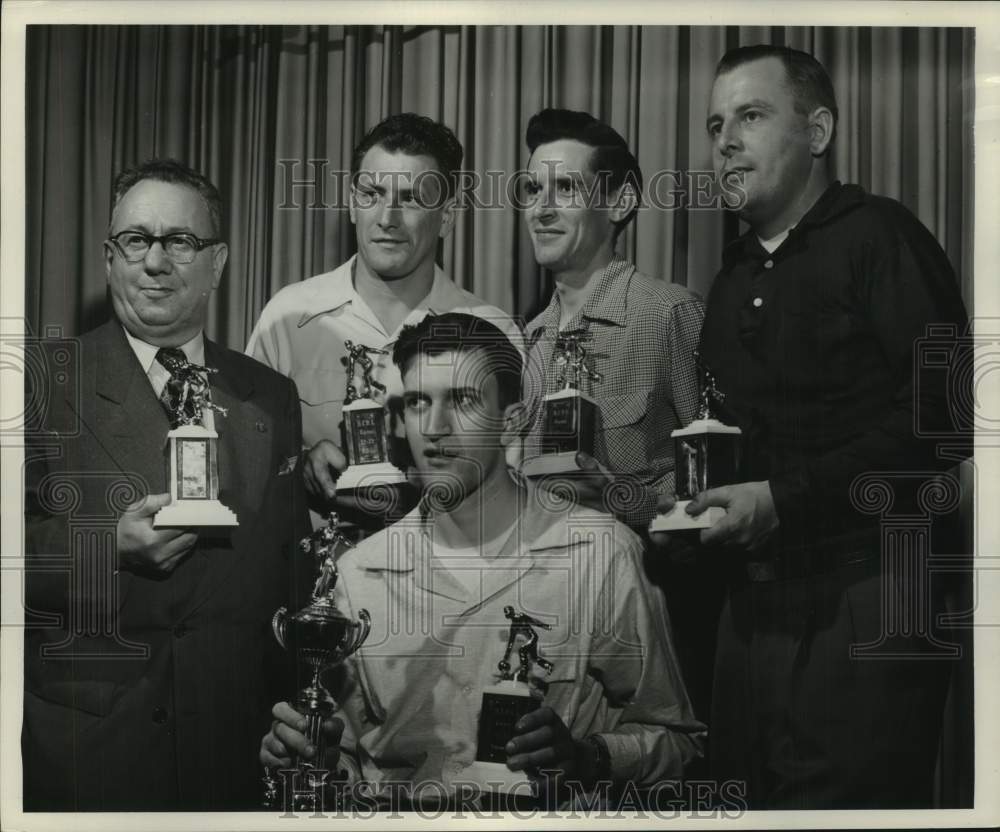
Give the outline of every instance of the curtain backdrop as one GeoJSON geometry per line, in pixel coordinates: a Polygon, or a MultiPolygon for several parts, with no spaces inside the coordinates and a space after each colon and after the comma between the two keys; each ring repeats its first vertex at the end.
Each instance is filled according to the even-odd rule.
{"type": "MultiPolygon", "coordinates": [[[[36,332],[54,324],[75,335],[107,315],[101,241],[106,235],[111,182],[117,170],[156,155],[174,156],[202,171],[219,186],[228,210],[224,233],[231,246],[226,277],[210,308],[208,334],[240,350],[264,304],[279,288],[341,264],[356,248],[337,170],[348,170],[352,146],[385,115],[409,109],[445,121],[465,146],[466,169],[512,173],[525,165],[524,131],[529,115],[548,105],[588,110],[620,130],[638,156],[647,182],[658,181],[660,197],[686,185],[676,172],[711,170],[704,120],[714,65],[727,48],[766,41],[806,49],[830,69],[842,114],[833,156],[837,177],[902,200],[935,233],[956,268],[968,306],[972,309],[973,103],[973,30],[954,29],[682,27],[388,27],[126,27],[32,26],[27,43],[27,317],[36,332]]],[[[487,178],[476,205],[461,212],[455,231],[442,247],[442,263],[459,284],[512,313],[529,316],[547,299],[551,281],[533,262],[530,241],[506,196],[498,207],[487,178]]],[[[739,232],[737,221],[719,211],[648,208],[622,238],[620,247],[643,271],[706,293],[719,265],[722,244],[739,232]]]]}

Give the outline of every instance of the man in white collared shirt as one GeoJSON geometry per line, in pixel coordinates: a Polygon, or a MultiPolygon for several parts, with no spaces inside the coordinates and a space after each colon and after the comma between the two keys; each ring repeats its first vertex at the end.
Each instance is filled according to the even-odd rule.
{"type": "Polygon", "coordinates": [[[341,411],[346,389],[345,340],[386,351],[374,357],[373,378],[387,388],[373,391],[373,398],[392,409],[401,391],[399,374],[388,357],[403,325],[416,323],[428,312],[464,311],[494,322],[511,337],[521,334],[509,315],[457,286],[435,263],[437,243],[451,232],[455,221],[454,174],[460,167],[464,150],[451,130],[444,125],[410,112],[388,117],[372,129],[358,145],[353,154],[350,217],[356,228],[358,253],[335,270],[283,288],[265,307],[248,343],[246,353],[296,381],[302,405],[304,445],[312,449],[305,462],[306,486],[315,497],[333,498],[336,478],[347,464],[340,447],[341,411]]]}
{"type": "MultiPolygon", "coordinates": [[[[641,540],[615,518],[539,490],[528,492],[508,471],[504,451],[526,425],[525,408],[520,402],[520,359],[503,334],[461,314],[447,314],[402,332],[392,357],[402,371],[406,430],[423,496],[417,510],[343,555],[339,561],[338,606],[352,618],[364,607],[371,613],[372,631],[332,693],[342,707],[343,724],[327,723],[332,743],[344,728],[341,759],[327,758],[326,768],[348,765],[395,809],[421,805],[422,797],[451,799],[470,781],[483,688],[496,682],[510,627],[509,606],[540,621],[538,652],[553,665],[543,681],[534,677],[543,704],[517,723],[513,740],[505,748],[508,769],[559,775],[590,790],[603,780],[640,790],[683,775],[685,766],[699,755],[705,727],[695,719],[678,668],[662,597],[643,579],[641,540]]],[[[272,769],[290,766],[290,751],[308,755],[298,713],[282,702],[274,708],[275,723],[262,742],[260,760],[272,769]]]]}

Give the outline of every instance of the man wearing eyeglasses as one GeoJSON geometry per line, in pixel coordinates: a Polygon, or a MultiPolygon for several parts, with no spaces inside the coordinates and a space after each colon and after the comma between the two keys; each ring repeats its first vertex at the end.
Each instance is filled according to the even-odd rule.
{"type": "Polygon", "coordinates": [[[174,160],[151,160],[118,176],[104,258],[115,318],[80,338],[77,383],[66,400],[49,403],[74,413],[78,430],[35,437],[25,454],[27,544],[25,694],[22,746],[26,810],[204,810],[256,808],[259,792],[254,729],[276,694],[266,686],[284,675],[268,624],[275,609],[289,599],[288,553],[308,523],[296,459],[301,443],[299,402],[294,383],[250,358],[210,342],[203,333],[208,302],[220,282],[228,253],[221,236],[221,201],[216,188],[201,175],[174,160]],[[218,412],[204,412],[201,423],[217,433],[219,500],[237,515],[236,528],[155,528],[155,514],[170,502],[165,437],[178,420],[177,402],[168,400],[173,384],[193,364],[214,370],[206,376],[218,412]]]}

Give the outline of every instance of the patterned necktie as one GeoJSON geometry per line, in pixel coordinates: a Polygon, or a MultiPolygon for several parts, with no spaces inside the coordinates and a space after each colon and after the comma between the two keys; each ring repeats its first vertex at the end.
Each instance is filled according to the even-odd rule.
{"type": "Polygon", "coordinates": [[[184,379],[190,365],[183,351],[178,348],[159,348],[155,359],[171,374],[160,395],[160,401],[170,420],[171,428],[175,428],[181,423],[177,415],[182,405],[181,398],[184,386],[184,379]]]}

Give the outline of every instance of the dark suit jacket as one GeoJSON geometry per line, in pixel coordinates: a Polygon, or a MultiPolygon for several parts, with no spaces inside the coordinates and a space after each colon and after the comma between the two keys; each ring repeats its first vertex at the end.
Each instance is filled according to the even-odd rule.
{"type": "Polygon", "coordinates": [[[169,422],[118,322],[112,321],[72,342],[44,349],[48,370],[26,398],[42,415],[30,421],[25,465],[27,546],[24,726],[22,740],[25,810],[197,810],[255,808],[260,796],[257,751],[273,702],[287,695],[288,670],[269,628],[272,614],[287,601],[299,557],[292,557],[296,540],[308,527],[298,465],[301,429],[298,397],[293,382],[254,360],[206,341],[206,363],[220,371],[211,377],[213,400],[229,412],[215,417],[219,440],[220,500],[236,512],[240,526],[228,532],[201,533],[195,549],[167,577],[116,571],[115,528],[120,510],[143,494],[169,491],[164,445],[169,422]]]}

